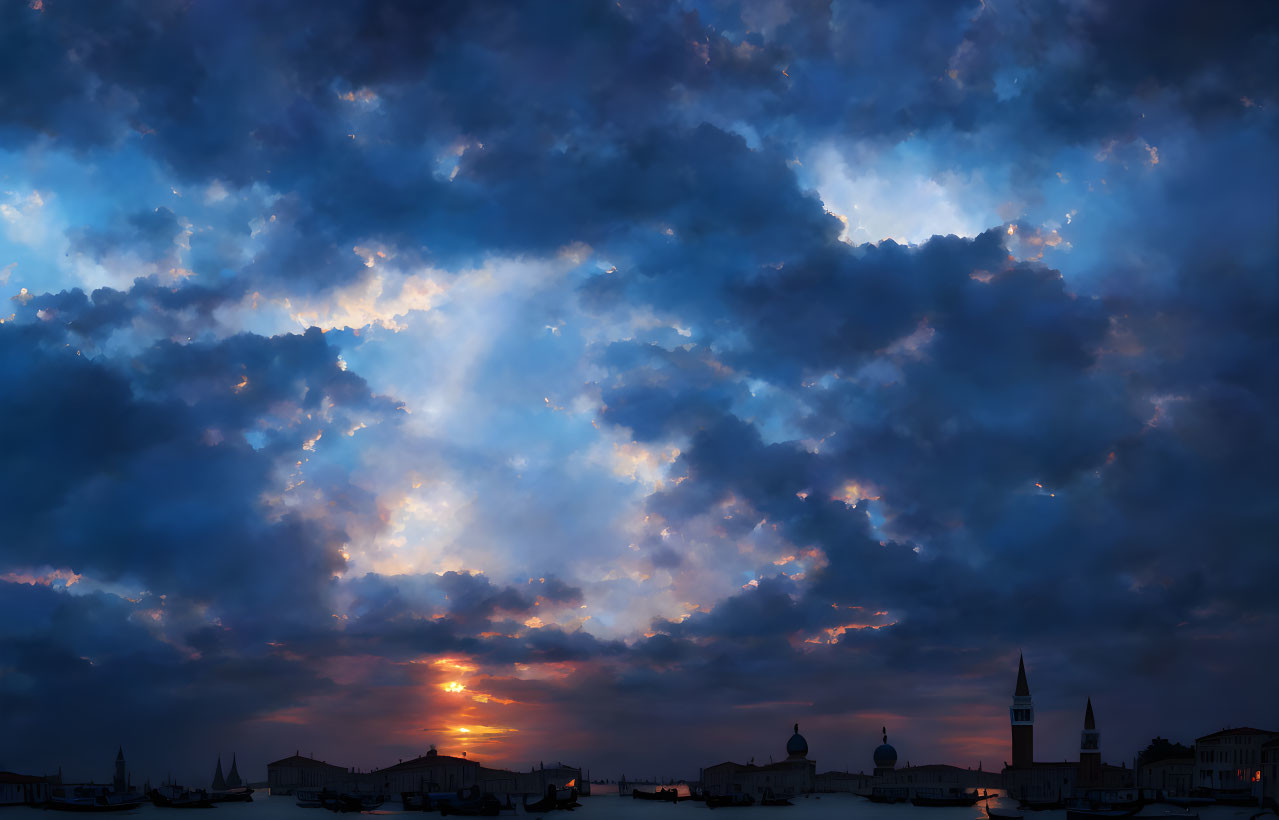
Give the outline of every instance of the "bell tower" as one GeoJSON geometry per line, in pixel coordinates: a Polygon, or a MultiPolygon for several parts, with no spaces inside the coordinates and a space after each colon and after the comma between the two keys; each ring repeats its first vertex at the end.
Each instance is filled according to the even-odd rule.
{"type": "Polygon", "coordinates": [[[1096,728],[1095,720],[1090,698],[1087,703],[1083,729],[1081,733],[1079,770],[1078,783],[1081,788],[1097,788],[1102,786],[1101,756],[1099,747],[1100,733],[1096,728]]]}
{"type": "Polygon", "coordinates": [[[1016,685],[1010,709],[1012,752],[1012,767],[1018,769],[1029,769],[1033,767],[1033,733],[1034,715],[1033,704],[1024,666],[1024,658],[1019,655],[1019,667],[1016,685]]]}

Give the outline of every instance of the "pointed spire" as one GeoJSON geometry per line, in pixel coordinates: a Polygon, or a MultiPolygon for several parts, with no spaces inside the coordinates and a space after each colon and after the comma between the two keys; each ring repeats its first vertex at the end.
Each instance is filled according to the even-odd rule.
{"type": "Polygon", "coordinates": [[[1014,693],[1015,696],[1030,696],[1030,691],[1028,685],[1024,664],[1024,658],[1019,652],[1019,668],[1015,692],[1014,693]]]}
{"type": "Polygon", "coordinates": [[[118,761],[122,761],[125,759],[123,754],[122,745],[118,747],[118,752],[116,760],[118,761]]]}
{"type": "Polygon", "coordinates": [[[882,743],[887,744],[886,726],[881,728],[882,738],[882,743]]]}
{"type": "Polygon", "coordinates": [[[1094,730],[1096,729],[1093,709],[1090,698],[1088,698],[1084,723],[1084,730],[1094,730]]]}
{"type": "Polygon", "coordinates": [[[227,788],[238,788],[243,785],[237,770],[236,756],[233,752],[233,762],[226,779],[227,788]]]}
{"type": "Polygon", "coordinates": [[[211,788],[215,791],[224,791],[227,787],[223,773],[219,754],[217,761],[217,764],[213,781],[211,788]]]}
{"type": "Polygon", "coordinates": [[[797,734],[798,734],[798,725],[796,722],[794,725],[794,733],[797,734]]]}

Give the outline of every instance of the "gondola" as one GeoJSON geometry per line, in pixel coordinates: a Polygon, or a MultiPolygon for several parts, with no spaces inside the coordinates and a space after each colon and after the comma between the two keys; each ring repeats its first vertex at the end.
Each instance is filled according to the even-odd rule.
{"type": "Polygon", "coordinates": [[[678,790],[674,788],[668,789],[663,789],[659,788],[654,792],[648,792],[637,789],[632,789],[632,795],[633,799],[656,801],[678,802],[679,797],[678,790]]]}
{"type": "Polygon", "coordinates": [[[470,799],[453,802],[445,802],[440,805],[440,815],[445,816],[478,816],[493,817],[498,816],[504,811],[514,811],[515,807],[507,796],[505,803],[499,801],[495,795],[486,792],[477,799],[470,799]]]}
{"type": "Polygon", "coordinates": [[[252,802],[252,796],[255,791],[251,788],[236,788],[227,790],[208,792],[207,796],[212,803],[237,802],[252,802]]]}
{"type": "Polygon", "coordinates": [[[991,799],[992,795],[974,793],[966,793],[942,795],[917,795],[911,799],[912,805],[919,807],[972,807],[982,800],[991,799]]]}
{"type": "Polygon", "coordinates": [[[548,786],[546,794],[536,802],[529,803],[527,796],[523,797],[522,801],[526,813],[533,812],[544,812],[558,809],[563,810],[568,810],[579,807],[581,805],[578,801],[579,791],[575,788],[557,789],[554,785],[548,786]]]}
{"type": "Polygon", "coordinates": [[[708,808],[738,807],[753,806],[755,803],[754,796],[747,794],[738,794],[734,795],[711,795],[706,797],[706,804],[708,808]]]}
{"type": "Polygon", "coordinates": [[[65,787],[60,794],[53,794],[44,807],[55,810],[78,812],[103,812],[126,811],[138,808],[145,804],[146,798],[136,793],[120,794],[110,793],[103,787],[75,787],[69,793],[65,787]]]}
{"type": "Polygon", "coordinates": [[[992,809],[988,803],[985,807],[986,815],[991,820],[1023,820],[1024,813],[1001,809],[992,809]]]}
{"type": "Polygon", "coordinates": [[[384,798],[379,795],[375,795],[355,793],[344,793],[336,794],[330,793],[321,795],[321,802],[323,807],[335,812],[346,813],[352,813],[366,811],[378,808],[384,803],[384,798]]]}
{"type": "Polygon", "coordinates": [[[779,797],[775,795],[771,789],[766,789],[759,802],[759,806],[789,806],[793,805],[790,800],[784,797],[779,797]]]}
{"type": "Polygon", "coordinates": [[[153,806],[167,808],[214,808],[214,804],[205,792],[186,790],[171,796],[165,794],[154,788],[148,795],[153,806]]]}

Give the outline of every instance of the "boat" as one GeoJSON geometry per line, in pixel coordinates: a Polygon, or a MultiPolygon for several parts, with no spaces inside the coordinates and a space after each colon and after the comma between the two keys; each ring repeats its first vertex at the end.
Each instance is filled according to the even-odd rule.
{"type": "Polygon", "coordinates": [[[53,794],[45,805],[47,808],[63,811],[90,812],[126,811],[141,807],[147,802],[145,797],[134,792],[120,793],[112,792],[105,786],[78,786],[68,789],[64,787],[53,794]]]}
{"type": "Polygon", "coordinates": [[[985,809],[987,816],[991,820],[1023,820],[1024,814],[1020,812],[1004,809],[992,809],[987,802],[985,809]]]}
{"type": "Polygon", "coordinates": [[[302,808],[321,808],[324,804],[324,798],[327,793],[327,790],[299,790],[295,791],[296,805],[302,808]]]}
{"type": "Polygon", "coordinates": [[[666,789],[660,788],[653,792],[649,792],[636,789],[632,789],[632,797],[635,799],[655,801],[660,801],[677,802],[679,798],[678,789],[674,788],[666,789]]]}
{"type": "Polygon", "coordinates": [[[236,802],[251,802],[254,791],[252,788],[243,787],[207,792],[208,799],[213,803],[236,802]]]}
{"type": "Polygon", "coordinates": [[[968,792],[952,788],[949,793],[944,793],[940,790],[919,790],[911,800],[912,805],[919,807],[970,807],[983,800],[990,799],[993,795],[979,793],[975,790],[968,792]]]}
{"type": "Polygon", "coordinates": [[[736,794],[732,795],[708,795],[706,799],[707,808],[738,807],[744,807],[753,806],[755,803],[754,796],[747,794],[736,794]]]}
{"type": "Polygon", "coordinates": [[[553,785],[547,787],[547,793],[537,801],[529,804],[527,795],[522,798],[523,805],[526,813],[533,812],[542,812],[554,810],[570,810],[581,806],[578,801],[579,793],[576,788],[558,788],[553,785]]]}
{"type": "Polygon", "coordinates": [[[881,786],[872,788],[871,792],[861,794],[861,796],[870,801],[876,803],[890,804],[904,802],[910,798],[910,790],[906,787],[884,787],[881,786]]]}
{"type": "Polygon", "coordinates": [[[214,808],[214,804],[203,790],[181,790],[170,787],[167,794],[159,789],[154,789],[147,795],[153,806],[165,808],[214,808]]]}
{"type": "Polygon", "coordinates": [[[771,788],[766,789],[759,802],[759,806],[789,806],[793,805],[790,800],[785,797],[780,797],[775,795],[771,788]]]}
{"type": "Polygon", "coordinates": [[[440,815],[445,816],[498,816],[504,811],[514,812],[515,808],[508,795],[504,804],[493,793],[485,792],[478,798],[440,804],[440,815]]]}
{"type": "Polygon", "coordinates": [[[384,797],[378,795],[346,792],[348,793],[331,793],[323,794],[321,800],[321,806],[335,812],[348,813],[366,811],[378,808],[384,803],[384,797]]]}

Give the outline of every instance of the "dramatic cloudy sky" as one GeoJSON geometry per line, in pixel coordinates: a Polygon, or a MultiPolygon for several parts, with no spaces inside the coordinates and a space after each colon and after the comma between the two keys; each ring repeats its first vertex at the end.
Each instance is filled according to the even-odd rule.
{"type": "Polygon", "coordinates": [[[719,760],[777,757],[798,721],[820,769],[866,769],[883,724],[904,760],[998,767],[1008,758],[1007,706],[1023,650],[1039,715],[1039,757],[1073,756],[1085,698],[1093,697],[1107,760],[1126,761],[1156,733],[1184,741],[1230,724],[1278,726],[1279,558],[1279,249],[1279,6],[1266,2],[1044,0],[548,0],[523,4],[194,0],[5,0],[0,30],[0,768],[104,778],[120,742],[140,775],[206,777],[219,750],[260,779],[267,761],[300,751],[348,766],[377,767],[437,746],[505,766],[563,759],[600,775],[688,775],[719,760]]]}

